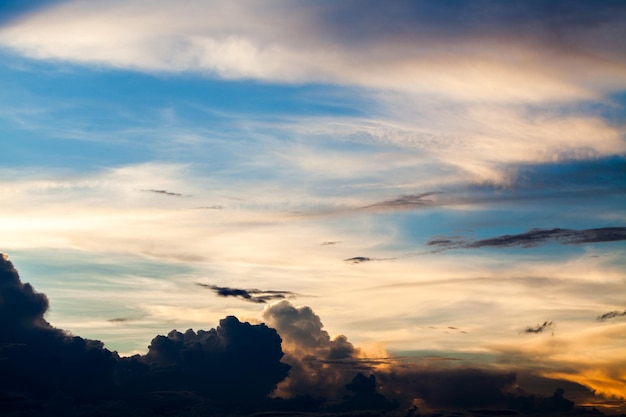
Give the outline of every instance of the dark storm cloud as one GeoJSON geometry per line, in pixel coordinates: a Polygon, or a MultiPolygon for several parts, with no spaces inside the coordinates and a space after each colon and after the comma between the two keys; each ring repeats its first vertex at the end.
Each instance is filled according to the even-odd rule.
{"type": "Polygon", "coordinates": [[[166,336],[158,336],[153,339],[146,355],[122,359],[120,366],[125,378],[122,384],[126,389],[137,393],[167,390],[186,390],[222,403],[229,404],[239,402],[259,402],[274,390],[277,384],[287,376],[289,366],[282,362],[281,338],[276,331],[262,324],[254,325],[239,321],[236,317],[230,316],[221,320],[217,327],[208,331],[200,330],[196,332],[190,329],[183,333],[173,330],[166,336]]]}
{"type": "Polygon", "coordinates": [[[626,316],[626,310],[622,311],[623,312],[618,311],[614,310],[616,311],[611,311],[603,314],[597,317],[596,320],[601,321],[603,321],[615,318],[620,317],[626,316]]]}
{"type": "Polygon", "coordinates": [[[551,321],[545,321],[541,324],[537,324],[536,326],[529,326],[524,329],[524,333],[542,333],[547,330],[552,330],[553,332],[554,327],[554,323],[551,321]]]}
{"type": "MultiPolygon", "coordinates": [[[[124,405],[130,416],[135,408],[160,407],[173,402],[188,405],[209,398],[213,407],[236,407],[267,401],[267,396],[287,375],[290,366],[282,362],[281,338],[275,330],[263,325],[253,325],[241,322],[235,317],[225,317],[215,329],[195,332],[188,329],[184,334],[174,330],[166,336],[157,336],[152,340],[147,354],[124,358],[106,349],[100,341],[80,338],[53,327],[43,317],[49,306],[46,296],[36,292],[30,284],[22,283],[18,273],[6,256],[0,258],[0,377],[0,408],[4,411],[21,411],[29,416],[50,415],[46,410],[50,401],[61,401],[71,411],[75,404],[90,403],[100,408],[99,415],[120,415],[120,410],[107,410],[102,406],[112,400],[124,405]],[[168,400],[154,393],[172,392],[168,400]]],[[[127,318],[117,318],[113,322],[124,322],[127,318]]]]}
{"type": "Polygon", "coordinates": [[[235,297],[249,302],[263,304],[271,301],[282,300],[288,298],[294,298],[298,295],[290,291],[271,290],[249,289],[242,289],[227,287],[222,287],[208,284],[196,283],[198,286],[212,290],[213,292],[222,297],[235,297]]]}
{"type": "Polygon", "coordinates": [[[388,372],[377,373],[384,388],[383,393],[390,391],[399,393],[399,399],[404,403],[410,402],[408,396],[417,397],[428,403],[432,407],[475,407],[501,405],[505,400],[505,392],[513,386],[516,380],[515,374],[511,372],[498,372],[469,368],[447,369],[437,370],[414,367],[408,367],[404,369],[393,369],[388,372]]]}
{"type": "Polygon", "coordinates": [[[143,189],[139,191],[146,192],[148,192],[160,194],[168,196],[177,197],[183,197],[183,194],[172,192],[166,191],[168,190],[150,189],[143,189]]]}
{"type": "Polygon", "coordinates": [[[607,227],[605,228],[600,228],[580,230],[564,229],[557,228],[551,229],[532,229],[525,233],[513,235],[504,235],[487,239],[472,241],[466,241],[456,238],[444,238],[440,237],[434,238],[428,241],[426,245],[438,247],[435,252],[453,249],[465,248],[500,247],[518,247],[529,248],[549,243],[570,244],[598,243],[605,242],[622,241],[626,240],[626,227],[607,227]]]}
{"type": "Polygon", "coordinates": [[[44,318],[48,305],[48,298],[43,294],[37,293],[30,284],[21,282],[20,276],[6,255],[1,255],[0,260],[0,375],[0,394],[8,392],[21,393],[35,403],[48,401],[55,392],[60,392],[82,401],[94,400],[106,397],[113,388],[112,376],[117,355],[105,349],[100,341],[85,339],[71,335],[50,325],[44,318]]]}

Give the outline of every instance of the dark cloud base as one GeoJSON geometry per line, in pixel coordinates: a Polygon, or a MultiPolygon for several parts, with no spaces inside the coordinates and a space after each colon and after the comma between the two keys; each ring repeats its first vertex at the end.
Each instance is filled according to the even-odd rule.
{"type": "Polygon", "coordinates": [[[145,355],[123,357],[105,348],[102,342],[74,336],[49,324],[44,317],[49,305],[47,297],[22,280],[7,256],[1,255],[0,265],[0,415],[11,417],[67,416],[72,417],[123,417],[252,415],[269,417],[307,414],[311,416],[355,416],[514,415],[520,413],[564,413],[575,409],[573,403],[565,398],[562,390],[557,389],[552,397],[533,396],[515,389],[516,373],[464,368],[434,370],[396,364],[386,359],[365,358],[360,350],[341,335],[331,338],[323,328],[320,318],[308,307],[295,308],[286,299],[266,308],[264,315],[267,324],[249,324],[232,316],[224,317],[214,329],[182,332],[173,330],[167,335],[156,336],[151,342],[145,355]],[[413,402],[417,397],[431,408],[456,410],[453,415],[418,409],[413,402]]]}

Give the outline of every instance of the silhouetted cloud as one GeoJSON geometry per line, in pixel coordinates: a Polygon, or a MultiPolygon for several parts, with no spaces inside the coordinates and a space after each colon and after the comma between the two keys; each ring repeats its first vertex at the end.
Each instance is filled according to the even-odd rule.
{"type": "MultiPolygon", "coordinates": [[[[377,415],[386,410],[408,410],[416,399],[432,408],[504,407],[525,412],[563,412],[573,408],[573,402],[564,398],[563,389],[557,389],[552,397],[527,396],[511,393],[517,376],[512,372],[457,367],[437,369],[408,364],[400,364],[388,358],[368,358],[342,334],[332,338],[324,329],[320,318],[308,307],[295,307],[285,300],[266,307],[263,316],[267,324],[249,324],[231,316],[222,319],[217,327],[209,330],[172,331],[166,336],[160,335],[153,338],[146,354],[122,358],[105,348],[101,342],[73,336],[50,325],[44,318],[49,300],[22,281],[11,262],[3,255],[0,259],[0,409],[8,416],[92,415],[109,416],[144,415],[224,415],[245,415],[264,411],[280,413],[311,412],[315,415],[350,415],[358,410],[372,410],[369,415],[377,415]]],[[[538,334],[553,325],[547,321],[527,331],[538,334]]],[[[123,322],[129,319],[121,317],[111,321],[123,322]]],[[[449,330],[460,331],[455,326],[448,326],[449,330]]]]}
{"type": "Polygon", "coordinates": [[[353,264],[357,264],[376,261],[382,261],[393,260],[397,258],[374,258],[359,256],[355,257],[349,258],[342,260],[345,262],[351,263],[353,264]]]}
{"type": "Polygon", "coordinates": [[[322,246],[326,246],[339,244],[342,242],[338,241],[325,241],[320,244],[322,246]]]}
{"type": "Polygon", "coordinates": [[[614,318],[626,316],[626,310],[622,311],[622,312],[615,310],[616,311],[611,311],[603,314],[595,318],[599,321],[603,321],[614,318]]]}
{"type": "Polygon", "coordinates": [[[60,392],[73,398],[77,401],[92,401],[104,398],[110,394],[113,388],[113,373],[117,355],[105,349],[100,341],[80,338],[53,327],[43,318],[48,308],[48,298],[43,294],[37,293],[30,284],[21,282],[19,275],[6,255],[1,254],[0,261],[0,375],[0,392],[20,393],[35,404],[40,404],[51,399],[54,392],[60,392]]]}
{"type": "MultiPolygon", "coordinates": [[[[262,324],[254,325],[242,322],[231,316],[224,318],[215,329],[198,331],[188,330],[184,333],[173,330],[166,336],[157,336],[152,340],[147,354],[123,358],[105,348],[100,341],[81,338],[52,327],[43,317],[48,308],[48,300],[45,295],[35,292],[31,285],[22,283],[18,274],[6,255],[0,257],[0,379],[0,409],[4,411],[18,410],[30,416],[49,415],[46,410],[47,404],[59,397],[70,410],[77,404],[89,403],[102,407],[109,401],[114,400],[124,405],[126,411],[148,406],[154,410],[166,403],[191,404],[206,398],[211,399],[212,407],[238,407],[247,404],[263,403],[279,382],[286,377],[290,367],[282,361],[281,339],[276,331],[262,324]],[[156,392],[171,392],[167,399],[156,392]]],[[[106,407],[100,410],[99,415],[121,415],[119,410],[106,411],[106,407]]],[[[112,321],[123,322],[124,317],[112,321]]]]}
{"type": "Polygon", "coordinates": [[[249,289],[242,289],[227,287],[222,287],[214,285],[200,283],[196,283],[198,286],[209,289],[216,293],[218,295],[224,297],[235,297],[250,302],[255,303],[264,304],[270,301],[280,300],[288,298],[294,298],[298,295],[290,291],[271,290],[249,289]]]}
{"type": "Polygon", "coordinates": [[[381,372],[377,373],[378,378],[386,389],[382,392],[394,392],[399,393],[398,399],[405,403],[410,403],[414,398],[418,398],[433,407],[474,407],[503,405],[506,392],[513,387],[516,381],[516,376],[513,372],[489,371],[473,368],[431,369],[412,366],[404,368],[392,368],[387,372],[381,372]]]}
{"type": "Polygon", "coordinates": [[[524,329],[524,333],[542,333],[547,330],[552,330],[553,332],[554,326],[554,322],[552,321],[545,321],[541,324],[539,324],[535,326],[529,326],[524,329]]]}
{"type": "Polygon", "coordinates": [[[513,235],[504,235],[487,239],[472,241],[465,241],[461,239],[453,237],[448,238],[442,237],[433,238],[427,242],[427,245],[438,247],[435,252],[453,249],[466,248],[497,247],[511,247],[515,246],[528,248],[552,242],[563,244],[572,244],[595,243],[618,241],[622,241],[626,240],[626,227],[608,227],[604,228],[599,228],[579,230],[565,229],[556,228],[552,229],[532,229],[525,233],[513,235]]]}
{"type": "Polygon", "coordinates": [[[166,191],[168,190],[150,189],[143,189],[139,191],[146,192],[148,192],[160,194],[175,197],[183,197],[183,194],[172,192],[166,191]]]}

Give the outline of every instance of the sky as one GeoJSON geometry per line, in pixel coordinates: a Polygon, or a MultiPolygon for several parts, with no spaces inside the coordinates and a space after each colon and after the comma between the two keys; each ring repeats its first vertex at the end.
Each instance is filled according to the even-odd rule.
{"type": "Polygon", "coordinates": [[[108,360],[130,367],[131,356],[146,366],[164,366],[158,344],[173,340],[184,345],[229,333],[258,339],[273,378],[249,398],[303,396],[332,398],[335,387],[348,390],[341,411],[358,407],[362,392],[380,401],[370,407],[413,404],[423,413],[440,408],[491,406],[508,395],[543,395],[555,401],[558,387],[578,406],[594,406],[608,414],[626,413],[626,78],[626,4],[622,1],[351,1],[244,1],[85,0],[5,1],[0,6],[0,242],[7,287],[39,306],[26,322],[50,339],[77,337],[108,360]],[[475,380],[500,393],[480,403],[459,401],[475,380]],[[276,330],[284,356],[276,352],[276,330]]]}

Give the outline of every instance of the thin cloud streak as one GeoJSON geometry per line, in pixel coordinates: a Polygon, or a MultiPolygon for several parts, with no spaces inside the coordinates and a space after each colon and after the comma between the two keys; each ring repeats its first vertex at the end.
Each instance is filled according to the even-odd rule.
{"type": "Polygon", "coordinates": [[[221,297],[235,297],[252,303],[265,304],[272,301],[295,298],[299,295],[289,291],[271,290],[249,289],[244,289],[228,287],[222,287],[214,285],[200,283],[196,283],[195,285],[212,290],[216,294],[221,297]]]}
{"type": "Polygon", "coordinates": [[[487,239],[472,241],[466,241],[456,238],[433,238],[427,242],[427,246],[434,246],[438,248],[434,252],[456,249],[470,249],[486,247],[515,247],[530,248],[550,243],[571,244],[597,243],[622,241],[626,240],[626,227],[606,227],[604,228],[599,228],[580,230],[562,229],[558,228],[550,229],[532,229],[525,233],[514,235],[505,235],[487,239]]]}
{"type": "Polygon", "coordinates": [[[607,320],[616,318],[626,316],[626,310],[622,311],[622,312],[615,310],[616,311],[611,311],[603,314],[597,317],[596,320],[599,321],[605,321],[607,320]]]}

